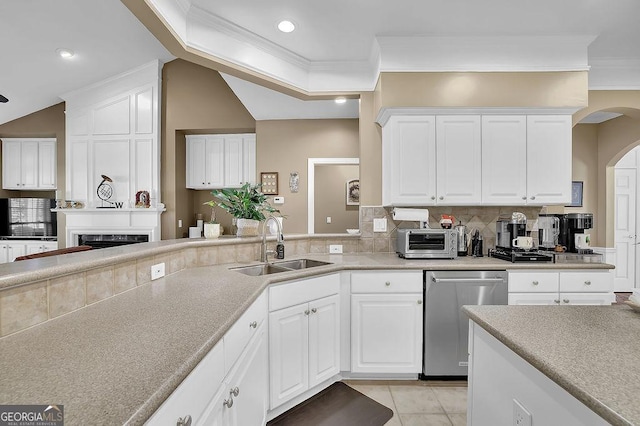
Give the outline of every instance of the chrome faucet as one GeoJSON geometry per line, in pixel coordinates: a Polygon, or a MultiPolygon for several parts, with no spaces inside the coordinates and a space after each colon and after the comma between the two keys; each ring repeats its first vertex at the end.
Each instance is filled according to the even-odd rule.
{"type": "Polygon", "coordinates": [[[284,246],[283,241],[284,241],[281,224],[274,215],[269,215],[263,223],[262,232],[262,240],[261,261],[265,263],[268,262],[268,255],[273,255],[277,259],[284,259],[284,246]],[[270,221],[275,221],[277,228],[277,239],[276,250],[267,250],[266,239],[266,234],[267,226],[270,221]]]}

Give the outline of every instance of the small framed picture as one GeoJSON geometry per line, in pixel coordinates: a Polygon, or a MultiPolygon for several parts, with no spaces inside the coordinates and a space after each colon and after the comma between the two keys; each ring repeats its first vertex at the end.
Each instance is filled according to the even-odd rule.
{"type": "Polygon", "coordinates": [[[565,207],[583,207],[583,181],[572,181],[571,198],[571,204],[565,207]]]}
{"type": "Polygon", "coordinates": [[[260,176],[261,178],[261,192],[266,195],[278,195],[278,172],[261,172],[260,176]]]}
{"type": "Polygon", "coordinates": [[[359,179],[356,179],[347,181],[346,186],[346,205],[359,205],[359,201],[360,197],[359,192],[359,179]]]}

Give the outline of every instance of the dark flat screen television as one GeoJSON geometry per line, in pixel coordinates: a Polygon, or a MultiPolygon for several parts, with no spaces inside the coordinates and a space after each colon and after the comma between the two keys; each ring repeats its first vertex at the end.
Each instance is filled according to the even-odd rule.
{"type": "Polygon", "coordinates": [[[55,207],[55,199],[39,198],[0,198],[0,237],[26,238],[39,237],[57,237],[57,213],[50,210],[55,207]]]}

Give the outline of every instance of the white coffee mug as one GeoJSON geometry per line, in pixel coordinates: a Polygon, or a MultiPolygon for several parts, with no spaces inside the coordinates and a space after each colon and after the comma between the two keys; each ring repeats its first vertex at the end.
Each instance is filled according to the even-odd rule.
{"type": "Polygon", "coordinates": [[[578,249],[588,249],[590,246],[590,234],[575,234],[575,247],[578,249]]]}
{"type": "Polygon", "coordinates": [[[533,237],[520,236],[515,238],[512,241],[512,246],[518,248],[525,249],[527,250],[533,248],[533,237]]]}

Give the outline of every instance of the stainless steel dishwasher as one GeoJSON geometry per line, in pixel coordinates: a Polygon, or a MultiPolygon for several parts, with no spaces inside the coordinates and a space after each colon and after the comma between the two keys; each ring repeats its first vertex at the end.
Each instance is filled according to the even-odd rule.
{"type": "Polygon", "coordinates": [[[468,353],[468,318],[461,310],[462,305],[506,305],[508,301],[508,277],[506,271],[424,271],[424,334],[423,371],[421,379],[456,379],[467,375],[468,353]]]}

